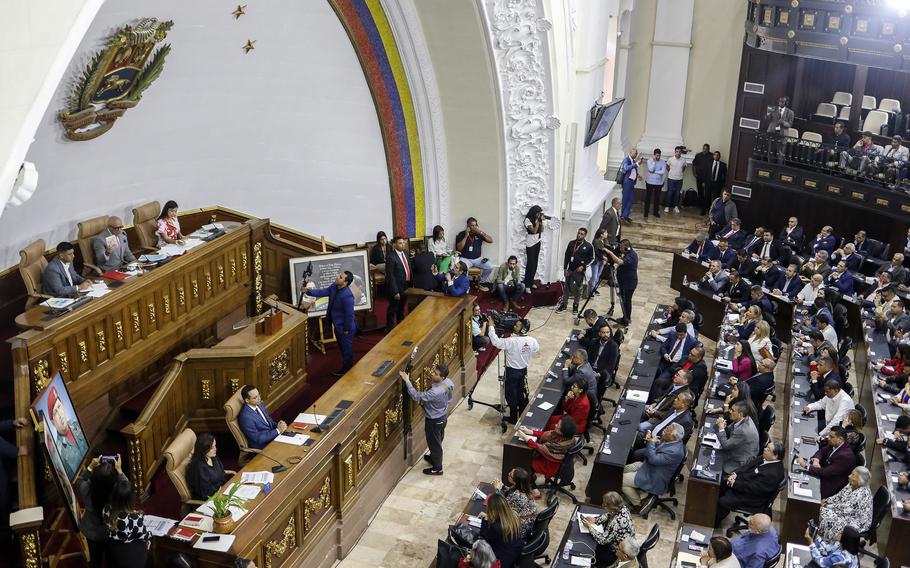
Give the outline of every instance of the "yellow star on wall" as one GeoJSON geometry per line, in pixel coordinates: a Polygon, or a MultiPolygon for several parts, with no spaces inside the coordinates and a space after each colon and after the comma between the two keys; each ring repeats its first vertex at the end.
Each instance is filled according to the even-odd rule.
{"type": "Polygon", "coordinates": [[[238,5],[236,9],[233,13],[235,17],[235,19],[239,19],[239,17],[246,14],[246,11],[247,5],[238,5]]]}
{"type": "Polygon", "coordinates": [[[247,53],[248,53],[254,49],[255,49],[255,46],[256,40],[248,40],[246,44],[242,47],[246,54],[247,53]]]}

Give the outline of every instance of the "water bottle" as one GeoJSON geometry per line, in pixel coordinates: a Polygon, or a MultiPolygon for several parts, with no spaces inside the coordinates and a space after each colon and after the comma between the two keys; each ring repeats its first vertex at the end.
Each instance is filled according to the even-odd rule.
{"type": "Polygon", "coordinates": [[[684,287],[688,286],[688,280],[687,275],[684,274],[682,282],[682,284],[684,287]]]}
{"type": "Polygon", "coordinates": [[[716,451],[712,449],[709,460],[709,466],[713,468],[716,462],[716,451]]]}
{"type": "Polygon", "coordinates": [[[610,451],[610,438],[611,437],[607,436],[604,439],[604,451],[605,453],[609,451],[610,451]]]}
{"type": "Polygon", "coordinates": [[[562,559],[565,561],[569,561],[571,555],[571,551],[573,546],[573,542],[571,540],[567,540],[567,541],[562,554],[562,559]]]}

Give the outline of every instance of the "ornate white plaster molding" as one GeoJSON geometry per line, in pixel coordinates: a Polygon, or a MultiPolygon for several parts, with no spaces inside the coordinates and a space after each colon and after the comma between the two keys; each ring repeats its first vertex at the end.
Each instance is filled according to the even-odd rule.
{"type": "Polygon", "coordinates": [[[435,224],[450,226],[448,168],[446,142],[442,109],[435,72],[423,32],[423,28],[412,0],[380,0],[384,9],[397,43],[414,104],[421,152],[425,190],[425,206],[426,231],[429,235],[435,224]]]}
{"type": "MultiPolygon", "coordinates": [[[[540,205],[546,211],[559,215],[559,203],[555,203],[555,190],[553,178],[555,143],[555,131],[561,123],[553,114],[553,95],[547,32],[552,28],[551,23],[543,17],[544,12],[541,0],[483,0],[481,12],[487,29],[498,86],[504,137],[506,186],[503,205],[504,219],[500,224],[504,238],[506,256],[513,254],[524,259],[525,245],[524,216],[532,205],[540,205]]],[[[548,232],[542,246],[538,271],[544,281],[552,280],[553,253],[550,241],[553,235],[548,232]]]]}

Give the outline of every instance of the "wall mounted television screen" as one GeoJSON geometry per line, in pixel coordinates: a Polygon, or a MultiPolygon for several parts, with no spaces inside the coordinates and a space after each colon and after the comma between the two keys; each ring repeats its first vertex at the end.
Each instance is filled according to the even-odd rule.
{"type": "Polygon", "coordinates": [[[585,138],[585,147],[589,146],[607,136],[611,129],[621,109],[625,99],[621,98],[604,105],[600,104],[595,104],[590,111],[590,117],[589,126],[585,138]]]}

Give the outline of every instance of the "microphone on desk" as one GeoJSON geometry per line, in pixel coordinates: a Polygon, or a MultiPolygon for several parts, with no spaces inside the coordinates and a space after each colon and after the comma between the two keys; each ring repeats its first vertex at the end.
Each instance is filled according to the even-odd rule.
{"type": "Polygon", "coordinates": [[[316,405],[314,401],[313,408],[313,414],[315,426],[309,430],[314,433],[323,433],[324,431],[320,426],[317,413],[316,415],[316,405]]]}
{"type": "Polygon", "coordinates": [[[277,466],[273,466],[270,470],[274,473],[277,473],[285,471],[288,469],[282,462],[268,455],[264,452],[260,451],[259,454],[260,455],[278,464],[277,466]]]}

